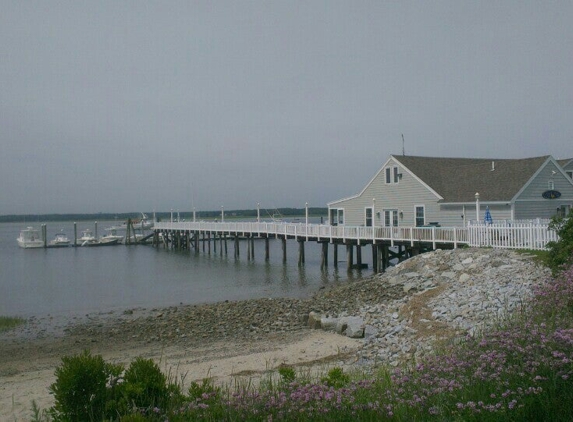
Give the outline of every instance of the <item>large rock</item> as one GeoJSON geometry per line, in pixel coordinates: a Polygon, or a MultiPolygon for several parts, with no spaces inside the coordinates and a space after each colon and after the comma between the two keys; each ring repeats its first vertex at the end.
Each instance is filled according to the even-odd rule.
{"type": "Polygon", "coordinates": [[[340,318],[336,327],[336,332],[347,336],[353,338],[364,338],[364,330],[365,326],[364,321],[361,317],[355,316],[350,316],[341,318],[340,318]]]}
{"type": "Polygon", "coordinates": [[[320,323],[321,321],[321,327],[323,330],[330,331],[336,331],[337,326],[340,318],[322,317],[320,323]]]}
{"type": "Polygon", "coordinates": [[[314,329],[320,329],[322,325],[321,324],[321,315],[313,311],[309,313],[308,322],[308,324],[309,328],[314,329]]]}

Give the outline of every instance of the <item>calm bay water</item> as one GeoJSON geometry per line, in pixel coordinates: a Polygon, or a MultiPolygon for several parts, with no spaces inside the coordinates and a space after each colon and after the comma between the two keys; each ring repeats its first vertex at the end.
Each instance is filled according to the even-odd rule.
{"type": "MultiPolygon", "coordinates": [[[[287,242],[287,264],[282,264],[281,242],[273,239],[270,243],[270,262],[264,262],[264,241],[255,241],[255,262],[246,261],[246,243],[241,242],[241,258],[235,261],[232,242],[228,242],[228,255],[200,253],[172,250],[143,245],[131,246],[124,245],[92,248],[21,249],[16,241],[20,230],[28,226],[40,227],[40,223],[1,223],[0,228],[0,315],[36,316],[57,315],[82,315],[87,313],[113,311],[137,307],[154,307],[268,297],[305,297],[323,286],[348,281],[360,274],[347,274],[345,263],[339,263],[339,271],[333,268],[331,247],[329,253],[329,268],[324,272],[320,270],[320,245],[313,242],[306,242],[306,263],[302,268],[297,265],[298,244],[293,239],[287,242]]],[[[73,240],[73,222],[52,222],[47,225],[49,241],[62,229],[73,240]]],[[[112,225],[116,222],[98,222],[98,235],[105,234],[104,228],[112,225]]],[[[78,237],[82,229],[94,229],[94,223],[78,222],[78,237]]],[[[345,251],[339,247],[339,258],[344,259],[345,251]]]]}

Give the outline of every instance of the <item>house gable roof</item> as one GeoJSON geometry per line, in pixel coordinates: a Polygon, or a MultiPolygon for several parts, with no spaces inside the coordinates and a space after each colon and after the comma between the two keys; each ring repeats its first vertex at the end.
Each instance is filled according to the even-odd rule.
{"type": "Polygon", "coordinates": [[[567,159],[562,159],[556,160],[559,165],[563,168],[569,167],[569,165],[573,163],[573,158],[569,158],[567,159]]]}
{"type": "Polygon", "coordinates": [[[445,202],[475,202],[475,193],[479,192],[481,201],[511,201],[515,196],[537,172],[543,164],[549,160],[551,156],[546,156],[521,159],[482,159],[403,156],[392,156],[395,160],[414,174],[443,198],[445,202]]]}

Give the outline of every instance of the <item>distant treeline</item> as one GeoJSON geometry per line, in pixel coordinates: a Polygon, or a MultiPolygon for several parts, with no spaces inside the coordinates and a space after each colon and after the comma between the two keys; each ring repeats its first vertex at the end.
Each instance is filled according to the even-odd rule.
{"type": "MultiPolygon", "coordinates": [[[[0,215],[0,222],[20,222],[41,223],[55,221],[79,221],[118,220],[123,221],[129,219],[137,219],[141,218],[141,213],[135,212],[131,213],[106,213],[84,214],[56,214],[0,215]]],[[[274,210],[260,209],[260,215],[261,219],[268,219],[272,217],[276,218],[298,216],[305,216],[305,208],[279,208],[274,210]]],[[[225,218],[257,218],[257,209],[251,210],[224,210],[225,218]]],[[[196,211],[196,219],[213,219],[220,218],[221,214],[220,210],[213,211],[196,211]]],[[[309,216],[327,216],[329,209],[322,207],[309,207],[309,216]]],[[[160,221],[170,220],[171,216],[171,212],[155,212],[156,218],[160,221]]],[[[187,212],[179,212],[179,218],[184,219],[188,221],[193,219],[193,212],[185,211],[187,212]]],[[[153,219],[153,212],[145,212],[149,219],[153,219]]],[[[177,217],[176,211],[174,211],[174,218],[177,217]]]]}

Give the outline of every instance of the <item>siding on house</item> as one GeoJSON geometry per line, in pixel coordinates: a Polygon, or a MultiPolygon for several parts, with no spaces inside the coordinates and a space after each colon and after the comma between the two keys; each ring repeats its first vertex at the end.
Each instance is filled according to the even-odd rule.
{"type": "Polygon", "coordinates": [[[570,179],[571,178],[573,181],[573,159],[569,159],[565,160],[562,160],[558,163],[562,165],[562,167],[570,179]]]}
{"type": "Polygon", "coordinates": [[[361,193],[354,197],[334,202],[328,204],[330,208],[343,208],[345,213],[345,225],[365,225],[365,208],[373,206],[373,197],[375,201],[375,225],[384,226],[384,210],[395,210],[402,211],[402,216],[399,220],[399,226],[415,226],[415,205],[425,205],[425,222],[435,221],[439,213],[438,198],[405,169],[398,167],[398,173],[402,174],[397,183],[386,184],[385,168],[394,167],[398,165],[391,157],[384,166],[374,177],[361,193]]]}
{"type": "Polygon", "coordinates": [[[416,206],[422,206],[424,210],[424,224],[437,223],[443,227],[460,227],[476,219],[475,193],[480,192],[480,221],[484,219],[487,206],[494,220],[549,218],[573,207],[573,180],[566,175],[567,168],[573,170],[573,159],[557,161],[550,156],[535,157],[522,159],[477,159],[401,156],[391,156],[385,164],[358,195],[329,203],[329,209],[344,209],[344,224],[354,226],[366,226],[366,209],[375,206],[374,225],[385,226],[385,210],[397,211],[399,226],[416,227],[416,206]],[[541,195],[552,187],[561,193],[561,198],[546,199],[541,195]],[[390,168],[391,183],[386,182],[386,168],[390,168]],[[394,176],[394,167],[400,176],[395,183],[394,176]]]}
{"type": "MultiPolygon", "coordinates": [[[[441,203],[440,221],[440,225],[444,227],[462,227],[467,224],[467,222],[476,220],[476,205],[475,202],[464,205],[441,203]],[[465,218],[462,217],[465,210],[465,218]]],[[[508,220],[512,219],[511,215],[511,204],[491,204],[480,202],[480,221],[483,221],[485,216],[486,207],[489,207],[490,212],[494,221],[504,220],[508,220]]]]}
{"type": "Polygon", "coordinates": [[[573,180],[568,179],[563,173],[555,161],[549,160],[534,177],[515,198],[515,219],[551,218],[556,215],[557,211],[562,205],[569,206],[573,204],[573,180]],[[547,199],[542,196],[543,192],[552,189],[561,192],[561,197],[554,199],[547,199]],[[552,186],[549,182],[553,182],[552,186]]]}

